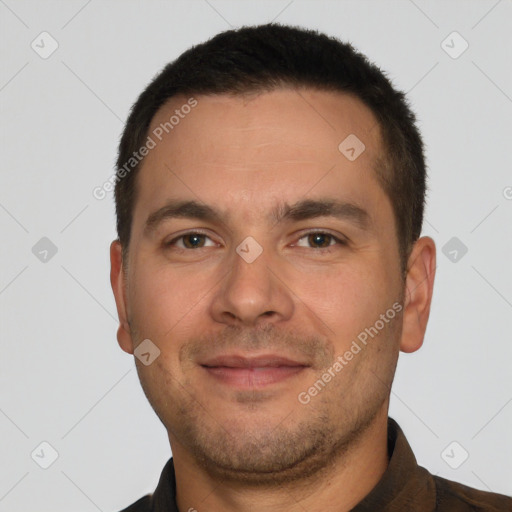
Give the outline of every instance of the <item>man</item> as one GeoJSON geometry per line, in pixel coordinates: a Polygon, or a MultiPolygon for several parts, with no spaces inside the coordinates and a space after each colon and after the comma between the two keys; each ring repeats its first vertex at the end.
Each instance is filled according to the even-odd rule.
{"type": "Polygon", "coordinates": [[[414,352],[422,345],[430,309],[435,271],[435,244],[430,237],[420,237],[426,182],[422,142],[404,95],[393,88],[381,71],[348,45],[314,32],[272,24],[226,32],[184,53],[153,80],[134,105],[120,143],[115,191],[119,239],[111,244],[111,279],[120,321],[118,340],[122,350],[134,355],[143,390],[167,430],[173,456],[164,469],[155,494],[140,499],[125,511],[229,512],[234,511],[427,511],[512,510],[511,498],[479,491],[431,475],[417,464],[401,429],[388,415],[389,396],[399,352],[414,352]]]}

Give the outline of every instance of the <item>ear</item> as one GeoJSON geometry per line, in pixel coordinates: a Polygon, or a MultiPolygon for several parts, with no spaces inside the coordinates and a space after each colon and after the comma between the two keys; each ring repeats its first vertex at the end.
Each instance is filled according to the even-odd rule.
{"type": "Polygon", "coordinates": [[[409,258],[405,287],[405,299],[403,319],[403,326],[400,346],[400,350],[407,353],[414,352],[422,346],[430,311],[436,267],[436,251],[435,242],[429,237],[421,237],[414,245],[409,258]]]}
{"type": "Polygon", "coordinates": [[[118,342],[123,351],[133,355],[134,348],[129,326],[127,314],[126,288],[125,275],[123,264],[122,247],[117,239],[111,243],[110,250],[110,255],[111,267],[110,276],[111,284],[114,295],[120,324],[118,328],[117,335],[118,342]]]}

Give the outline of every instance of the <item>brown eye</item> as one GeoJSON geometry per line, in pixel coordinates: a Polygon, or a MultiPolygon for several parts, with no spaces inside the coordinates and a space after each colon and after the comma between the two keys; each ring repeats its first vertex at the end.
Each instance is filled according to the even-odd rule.
{"type": "Polygon", "coordinates": [[[313,247],[318,247],[320,248],[329,247],[334,239],[332,235],[325,233],[313,233],[308,235],[308,243],[313,247]]]}
{"type": "Polygon", "coordinates": [[[187,234],[182,237],[184,246],[191,249],[203,247],[205,242],[205,235],[200,234],[196,233],[190,233],[192,234],[187,234]]]}
{"type": "Polygon", "coordinates": [[[330,233],[321,231],[312,231],[314,232],[307,233],[300,237],[298,241],[295,245],[307,248],[320,250],[324,249],[328,251],[337,247],[334,246],[343,246],[348,244],[342,239],[330,233]]]}
{"type": "Polygon", "coordinates": [[[198,249],[210,246],[215,245],[213,241],[206,235],[202,233],[198,232],[190,232],[175,238],[169,242],[164,245],[167,247],[175,247],[179,249],[198,249]]]}

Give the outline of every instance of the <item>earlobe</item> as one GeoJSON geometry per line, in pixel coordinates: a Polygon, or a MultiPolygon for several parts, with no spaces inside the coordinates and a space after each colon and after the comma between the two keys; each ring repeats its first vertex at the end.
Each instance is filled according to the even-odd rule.
{"type": "Polygon", "coordinates": [[[126,284],[123,266],[122,247],[119,241],[116,240],[111,243],[110,250],[110,255],[111,267],[110,276],[111,284],[115,299],[119,320],[119,326],[117,332],[117,338],[120,346],[126,353],[133,354],[134,349],[127,315],[126,284]]]}
{"type": "Polygon", "coordinates": [[[403,326],[400,347],[400,351],[408,353],[413,352],[419,349],[423,342],[430,311],[436,267],[436,251],[435,242],[429,237],[421,237],[415,244],[409,258],[405,287],[403,326]]]}

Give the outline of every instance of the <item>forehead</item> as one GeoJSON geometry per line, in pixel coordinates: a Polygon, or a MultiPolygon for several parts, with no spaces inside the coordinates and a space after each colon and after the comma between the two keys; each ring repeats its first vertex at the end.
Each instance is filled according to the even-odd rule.
{"type": "Polygon", "coordinates": [[[154,140],[155,146],[144,159],[137,179],[138,197],[136,209],[142,204],[156,208],[170,199],[184,197],[228,208],[252,201],[252,213],[274,205],[277,199],[293,202],[299,197],[313,197],[335,191],[341,196],[348,195],[360,203],[376,192],[375,162],[383,153],[378,124],[370,109],[354,96],[339,93],[306,89],[280,89],[269,92],[241,95],[203,95],[174,97],[159,110],[151,122],[147,135],[154,140]]]}
{"type": "MultiPolygon", "coordinates": [[[[305,150],[321,152],[326,156],[325,151],[332,156],[339,156],[338,145],[348,136],[355,135],[366,145],[366,157],[376,152],[381,152],[378,122],[369,108],[355,96],[343,93],[308,89],[279,89],[269,92],[249,93],[242,95],[200,95],[193,98],[197,104],[192,108],[187,107],[192,97],[180,96],[174,97],[161,107],[152,120],[149,130],[150,134],[156,133],[164,144],[172,144],[174,150],[195,148],[194,154],[186,155],[190,158],[203,156],[201,150],[207,149],[211,157],[217,157],[226,147],[231,151],[225,157],[233,157],[236,147],[243,153],[255,156],[254,151],[258,147],[267,161],[276,153],[281,161],[285,155],[292,158],[305,150]]],[[[251,166],[257,166],[259,161],[252,159],[251,166]]],[[[224,157],[222,164],[227,163],[224,157]]]]}

